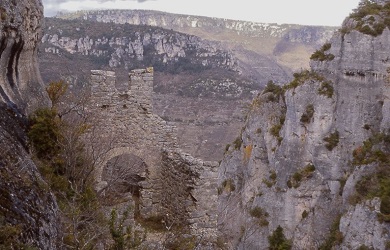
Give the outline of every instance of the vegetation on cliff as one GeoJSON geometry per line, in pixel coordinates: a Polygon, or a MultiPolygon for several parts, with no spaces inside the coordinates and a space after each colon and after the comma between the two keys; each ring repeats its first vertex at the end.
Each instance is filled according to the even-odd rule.
{"type": "Polygon", "coordinates": [[[358,7],[350,14],[349,18],[353,20],[354,24],[351,26],[346,26],[342,27],[341,32],[345,34],[352,30],[356,30],[364,34],[370,35],[375,37],[381,35],[386,27],[390,29],[390,3],[380,4],[372,0],[365,0],[360,2],[358,7]]]}
{"type": "Polygon", "coordinates": [[[39,170],[49,185],[51,190],[55,195],[61,211],[63,235],[60,248],[71,249],[93,249],[99,244],[105,245],[111,249],[127,249],[127,245],[133,247],[142,243],[144,236],[138,232],[134,231],[129,225],[124,225],[124,220],[128,219],[129,211],[125,212],[119,219],[116,211],[112,211],[110,219],[105,213],[103,203],[95,189],[94,171],[99,161],[100,153],[96,147],[91,150],[86,147],[85,141],[87,134],[93,132],[93,127],[83,111],[85,99],[76,97],[67,90],[67,86],[63,81],[49,83],[47,91],[52,103],[51,107],[38,109],[31,115],[28,135],[39,170]]]}

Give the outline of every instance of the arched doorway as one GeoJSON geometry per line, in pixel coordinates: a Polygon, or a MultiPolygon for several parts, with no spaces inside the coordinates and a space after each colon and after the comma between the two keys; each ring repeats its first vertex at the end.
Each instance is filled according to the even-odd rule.
{"type": "Polygon", "coordinates": [[[101,196],[105,198],[104,200],[111,205],[129,201],[129,199],[133,199],[135,206],[135,213],[139,213],[139,204],[141,196],[142,183],[146,178],[148,167],[142,158],[130,153],[124,153],[113,157],[107,161],[103,168],[101,179],[105,186],[101,191],[101,196]]]}

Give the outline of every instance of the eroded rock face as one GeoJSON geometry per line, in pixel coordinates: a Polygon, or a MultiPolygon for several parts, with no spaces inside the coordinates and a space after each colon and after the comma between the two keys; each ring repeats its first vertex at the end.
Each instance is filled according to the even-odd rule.
{"type": "Polygon", "coordinates": [[[40,249],[57,249],[59,234],[59,210],[54,195],[49,191],[49,187],[42,178],[30,156],[28,153],[26,139],[26,119],[9,107],[7,107],[4,103],[0,103],[0,205],[0,228],[3,230],[8,227],[16,230],[13,245],[17,248],[23,246],[36,247],[40,249]]]}
{"type": "Polygon", "coordinates": [[[32,110],[38,106],[47,103],[44,89],[38,68],[37,55],[37,44],[40,40],[41,34],[41,27],[43,19],[43,7],[40,0],[19,1],[13,0],[5,0],[0,3],[0,27],[1,31],[0,36],[0,99],[10,105],[17,106],[19,110],[26,111],[32,110]]]}
{"type": "Polygon", "coordinates": [[[267,237],[280,225],[284,230],[285,237],[292,240],[293,249],[315,249],[324,244],[331,234],[332,225],[336,225],[338,235],[344,235],[331,243],[342,249],[355,249],[363,245],[377,249],[385,249],[385,245],[389,238],[389,223],[379,223],[377,213],[380,200],[366,201],[356,204],[350,202],[355,192],[355,184],[376,169],[374,165],[358,167],[352,165],[353,151],[371,136],[389,129],[388,72],[390,65],[388,61],[390,41],[390,31],[386,28],[382,35],[375,37],[355,31],[344,34],[336,32],[330,42],[331,48],[325,53],[334,55],[333,59],[311,61],[312,73],[297,75],[296,80],[301,81],[297,86],[290,86],[281,98],[269,92],[261,95],[252,102],[252,109],[235,149],[228,150],[221,164],[219,174],[219,223],[220,229],[233,249],[266,249],[268,245],[267,237]]]}
{"type": "Polygon", "coordinates": [[[42,18],[42,5],[40,0],[1,0],[0,5],[0,147],[0,228],[4,233],[12,232],[11,244],[0,241],[0,247],[19,249],[31,247],[42,249],[57,249],[59,234],[58,208],[55,198],[42,178],[30,156],[28,151],[26,134],[27,120],[25,114],[40,105],[44,105],[48,100],[45,96],[37,65],[36,46],[40,38],[40,29],[42,18]]]}

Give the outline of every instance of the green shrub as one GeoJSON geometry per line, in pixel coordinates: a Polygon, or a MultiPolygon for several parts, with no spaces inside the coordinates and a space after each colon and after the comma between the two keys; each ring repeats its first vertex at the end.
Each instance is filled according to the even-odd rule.
{"type": "Polygon", "coordinates": [[[4,8],[0,8],[0,17],[1,21],[5,21],[7,18],[7,13],[5,9],[4,8]]]}
{"type": "Polygon", "coordinates": [[[279,133],[282,127],[282,124],[274,124],[270,129],[270,131],[269,129],[271,135],[273,135],[275,137],[279,137],[279,133]]]}
{"type": "Polygon", "coordinates": [[[302,219],[305,219],[309,214],[305,209],[302,213],[302,219]]]}
{"type": "Polygon", "coordinates": [[[320,88],[318,90],[318,94],[323,95],[329,98],[332,98],[334,91],[334,89],[330,82],[331,81],[324,81],[326,82],[322,82],[320,88]]]}
{"type": "Polygon", "coordinates": [[[28,133],[29,141],[34,150],[35,156],[39,159],[36,163],[41,174],[49,185],[51,190],[55,195],[61,211],[61,226],[63,229],[63,244],[71,248],[77,249],[83,246],[87,249],[94,249],[100,236],[108,229],[106,219],[102,211],[100,202],[96,192],[93,187],[94,183],[93,173],[96,162],[92,161],[92,156],[86,153],[83,137],[88,127],[83,119],[77,119],[78,116],[72,116],[77,112],[71,109],[59,116],[57,110],[60,102],[62,106],[69,107],[75,103],[67,103],[64,100],[58,101],[65,95],[66,87],[62,82],[52,83],[46,90],[51,99],[53,107],[49,108],[39,109],[30,116],[30,124],[28,133]]]}
{"type": "Polygon", "coordinates": [[[238,137],[237,137],[233,143],[235,149],[238,150],[240,149],[243,141],[242,140],[241,136],[240,136],[238,137]]]}
{"type": "Polygon", "coordinates": [[[269,179],[264,178],[262,181],[268,188],[270,188],[275,184],[276,184],[277,175],[275,171],[273,170],[270,171],[269,179]]]}
{"type": "Polygon", "coordinates": [[[269,236],[268,235],[269,249],[272,250],[289,250],[293,247],[292,246],[291,240],[287,240],[287,239],[284,234],[283,229],[280,225],[279,225],[273,233],[269,236]]]}
{"type": "Polygon", "coordinates": [[[61,137],[61,124],[56,110],[47,108],[39,109],[30,116],[29,120],[30,124],[28,135],[29,140],[35,151],[38,158],[43,159],[48,159],[52,158],[60,152],[60,148],[58,143],[61,137]]]}
{"type": "Polygon", "coordinates": [[[324,138],[323,140],[326,142],[325,147],[330,151],[331,151],[338,145],[339,141],[339,132],[336,130],[335,132],[330,134],[329,136],[324,138]]]}
{"type": "Polygon", "coordinates": [[[382,133],[378,133],[369,138],[365,141],[364,141],[362,146],[360,146],[353,150],[353,162],[352,160],[353,165],[360,165],[369,164],[373,162],[382,163],[389,163],[390,161],[388,155],[379,148],[378,147],[379,145],[383,145],[385,146],[390,143],[388,142],[387,141],[389,137],[388,135],[382,133]],[[375,144],[376,145],[376,149],[374,149],[375,144]]]}
{"type": "Polygon", "coordinates": [[[325,43],[321,48],[321,49],[316,51],[311,55],[310,59],[316,61],[330,61],[334,59],[334,55],[332,54],[326,54],[325,52],[329,50],[331,48],[331,44],[329,43],[325,43]]]}
{"type": "Polygon", "coordinates": [[[331,226],[330,233],[327,239],[323,242],[318,249],[321,250],[333,250],[336,245],[340,245],[342,243],[343,239],[344,238],[342,233],[340,232],[339,228],[341,216],[338,216],[334,221],[331,226]]]}
{"type": "Polygon", "coordinates": [[[272,170],[270,172],[270,176],[269,177],[272,181],[276,181],[277,177],[276,171],[272,170]]]}
{"type": "Polygon", "coordinates": [[[390,249],[390,240],[388,241],[386,241],[385,246],[386,250],[389,249],[390,249]]]}
{"type": "Polygon", "coordinates": [[[305,123],[310,123],[312,118],[314,114],[314,106],[312,104],[308,104],[310,105],[307,105],[305,111],[302,115],[300,121],[300,122],[305,123]]]}
{"type": "Polygon", "coordinates": [[[221,185],[222,186],[218,189],[218,193],[221,194],[222,194],[224,190],[225,191],[229,193],[235,191],[236,188],[234,183],[233,179],[229,178],[229,179],[224,180],[221,185]]]}
{"type": "Polygon", "coordinates": [[[315,166],[312,164],[307,164],[305,167],[299,170],[293,174],[291,178],[289,178],[287,182],[287,186],[290,188],[295,187],[293,188],[298,188],[300,185],[302,180],[312,177],[313,173],[315,170],[315,166]]]}
{"type": "Polygon", "coordinates": [[[269,215],[265,210],[260,207],[256,206],[257,207],[252,208],[249,213],[252,217],[260,219],[264,218],[269,216],[269,215]]]}
{"type": "Polygon", "coordinates": [[[141,244],[146,238],[146,234],[139,231],[134,231],[130,225],[125,226],[125,222],[128,218],[131,210],[127,209],[123,214],[121,218],[118,217],[118,214],[114,208],[111,212],[111,215],[109,223],[109,227],[112,238],[114,242],[112,249],[117,250],[133,249],[141,244]]]}
{"type": "Polygon", "coordinates": [[[278,85],[276,85],[272,80],[268,82],[264,90],[263,89],[263,94],[267,93],[271,93],[273,94],[269,96],[267,100],[269,102],[278,102],[281,95],[282,97],[283,93],[283,88],[278,85]]]}
{"type": "MultiPolygon", "coordinates": [[[[360,3],[357,9],[355,9],[353,13],[350,14],[350,18],[354,19],[357,23],[354,29],[364,34],[370,35],[375,37],[382,34],[384,29],[389,26],[390,22],[389,23],[388,17],[390,14],[390,4],[388,3],[381,5],[373,1],[365,0],[360,3]]],[[[351,30],[346,29],[342,29],[343,34],[347,33],[351,30]]]]}
{"type": "Polygon", "coordinates": [[[293,74],[294,78],[294,80],[287,84],[283,86],[283,90],[294,89],[299,86],[303,84],[308,81],[317,81],[321,82],[325,81],[325,78],[314,71],[304,70],[300,72],[298,72],[293,74]]]}

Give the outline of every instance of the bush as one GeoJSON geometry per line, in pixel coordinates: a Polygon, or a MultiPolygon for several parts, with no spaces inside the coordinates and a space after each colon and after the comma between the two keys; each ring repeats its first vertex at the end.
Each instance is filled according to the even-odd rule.
{"type": "Polygon", "coordinates": [[[329,136],[324,138],[323,140],[326,142],[325,147],[330,151],[331,151],[338,145],[339,141],[339,132],[336,130],[335,132],[330,134],[329,136]]]}
{"type": "Polygon", "coordinates": [[[264,178],[262,181],[268,188],[271,188],[275,183],[276,185],[277,180],[275,179],[277,179],[277,175],[275,171],[273,170],[270,171],[269,179],[264,178]]]}
{"type": "Polygon", "coordinates": [[[114,244],[111,248],[114,250],[118,250],[133,249],[141,244],[146,238],[146,234],[139,231],[133,230],[131,226],[125,226],[125,222],[128,218],[131,211],[130,208],[126,210],[121,218],[118,217],[118,214],[114,208],[111,212],[111,215],[109,223],[110,232],[113,240],[114,240],[114,244]]]}
{"type": "Polygon", "coordinates": [[[264,226],[268,226],[269,223],[267,219],[266,219],[269,215],[265,210],[260,207],[257,206],[253,208],[249,212],[252,217],[257,218],[258,221],[257,221],[259,225],[263,227],[264,226]]]}
{"type": "Polygon", "coordinates": [[[233,179],[229,178],[231,179],[227,179],[222,182],[220,191],[218,192],[222,193],[223,191],[230,192],[228,193],[235,191],[236,188],[234,183],[233,179]]]}
{"type": "Polygon", "coordinates": [[[324,81],[326,82],[322,82],[320,88],[318,90],[318,94],[323,95],[329,98],[332,98],[334,91],[334,89],[332,85],[331,85],[329,81],[324,81]]]}
{"type": "Polygon", "coordinates": [[[287,240],[284,234],[283,229],[280,225],[279,225],[273,233],[269,236],[268,235],[269,249],[272,250],[289,250],[293,247],[292,246],[291,240],[287,240]]]}
{"type": "Polygon", "coordinates": [[[325,43],[321,48],[321,49],[316,51],[311,55],[310,59],[316,61],[330,61],[334,59],[334,55],[332,54],[326,54],[325,52],[329,50],[331,48],[331,44],[329,43],[325,43]]]}
{"type": "Polygon", "coordinates": [[[293,74],[294,78],[294,80],[287,84],[283,86],[283,90],[294,89],[299,86],[303,84],[308,81],[317,81],[321,82],[325,81],[325,78],[314,71],[304,70],[300,72],[298,72],[293,74]]]}
{"type": "Polygon", "coordinates": [[[282,124],[274,124],[270,129],[270,131],[269,129],[271,135],[273,135],[275,137],[279,137],[279,133],[282,127],[282,124]]]}
{"type": "Polygon", "coordinates": [[[238,137],[237,137],[233,143],[234,144],[234,148],[237,150],[239,150],[241,147],[243,141],[242,140],[241,136],[240,136],[238,137]]]}
{"type": "Polygon", "coordinates": [[[60,152],[60,148],[58,143],[61,137],[61,126],[60,121],[57,115],[57,111],[53,109],[45,108],[41,109],[38,109],[29,119],[30,126],[29,127],[28,136],[29,140],[35,151],[38,158],[43,159],[51,159],[60,152]]]}
{"type": "Polygon", "coordinates": [[[287,181],[287,186],[290,188],[295,187],[293,188],[298,188],[300,185],[302,180],[305,179],[312,177],[313,173],[315,170],[315,166],[312,164],[307,164],[306,166],[293,174],[291,178],[287,181]]]}
{"type": "Polygon", "coordinates": [[[390,161],[388,154],[387,154],[377,147],[380,145],[387,146],[388,135],[382,133],[378,133],[369,138],[365,141],[364,141],[362,146],[360,146],[353,150],[353,162],[352,160],[353,165],[358,165],[369,164],[373,162],[382,163],[389,163],[390,161]],[[373,149],[375,145],[377,149],[373,149]]]}
{"type": "Polygon", "coordinates": [[[343,240],[343,235],[339,230],[339,228],[341,216],[338,216],[334,221],[331,226],[330,233],[328,237],[324,242],[324,243],[320,245],[319,250],[329,250],[334,249],[334,246],[341,244],[343,240]]]}
{"type": "Polygon", "coordinates": [[[274,94],[272,95],[270,95],[267,100],[269,102],[278,102],[280,98],[283,94],[283,88],[279,86],[272,82],[274,81],[269,81],[266,86],[264,90],[263,89],[263,94],[270,93],[274,94]]]}
{"type": "Polygon", "coordinates": [[[7,18],[7,13],[4,8],[0,8],[0,17],[1,21],[5,21],[7,18]]]}
{"type": "Polygon", "coordinates": [[[312,118],[314,114],[314,106],[312,104],[308,104],[310,105],[307,105],[305,111],[302,115],[300,121],[300,122],[305,123],[310,123],[312,118]]]}
{"type": "MultiPolygon", "coordinates": [[[[360,3],[358,7],[350,16],[350,18],[354,19],[357,23],[354,29],[364,34],[370,35],[375,37],[382,34],[384,29],[389,26],[390,22],[389,23],[388,17],[390,14],[390,4],[388,3],[384,4],[383,6],[373,1],[365,0],[360,3]]],[[[347,33],[351,30],[345,30],[344,28],[343,33],[347,33]]]]}
{"type": "Polygon", "coordinates": [[[60,206],[62,218],[61,219],[63,231],[63,244],[76,249],[82,246],[89,249],[94,249],[99,239],[103,233],[108,231],[107,222],[103,214],[97,194],[93,187],[94,178],[93,177],[95,163],[92,156],[86,153],[83,134],[84,135],[88,127],[83,119],[76,115],[76,110],[70,109],[60,115],[56,112],[60,102],[63,110],[75,103],[64,103],[62,98],[66,91],[66,87],[61,81],[50,84],[47,90],[53,106],[50,108],[39,109],[30,116],[30,125],[28,133],[29,141],[35,151],[37,157],[40,161],[36,163],[42,175],[49,185],[57,200],[60,206]]]}

